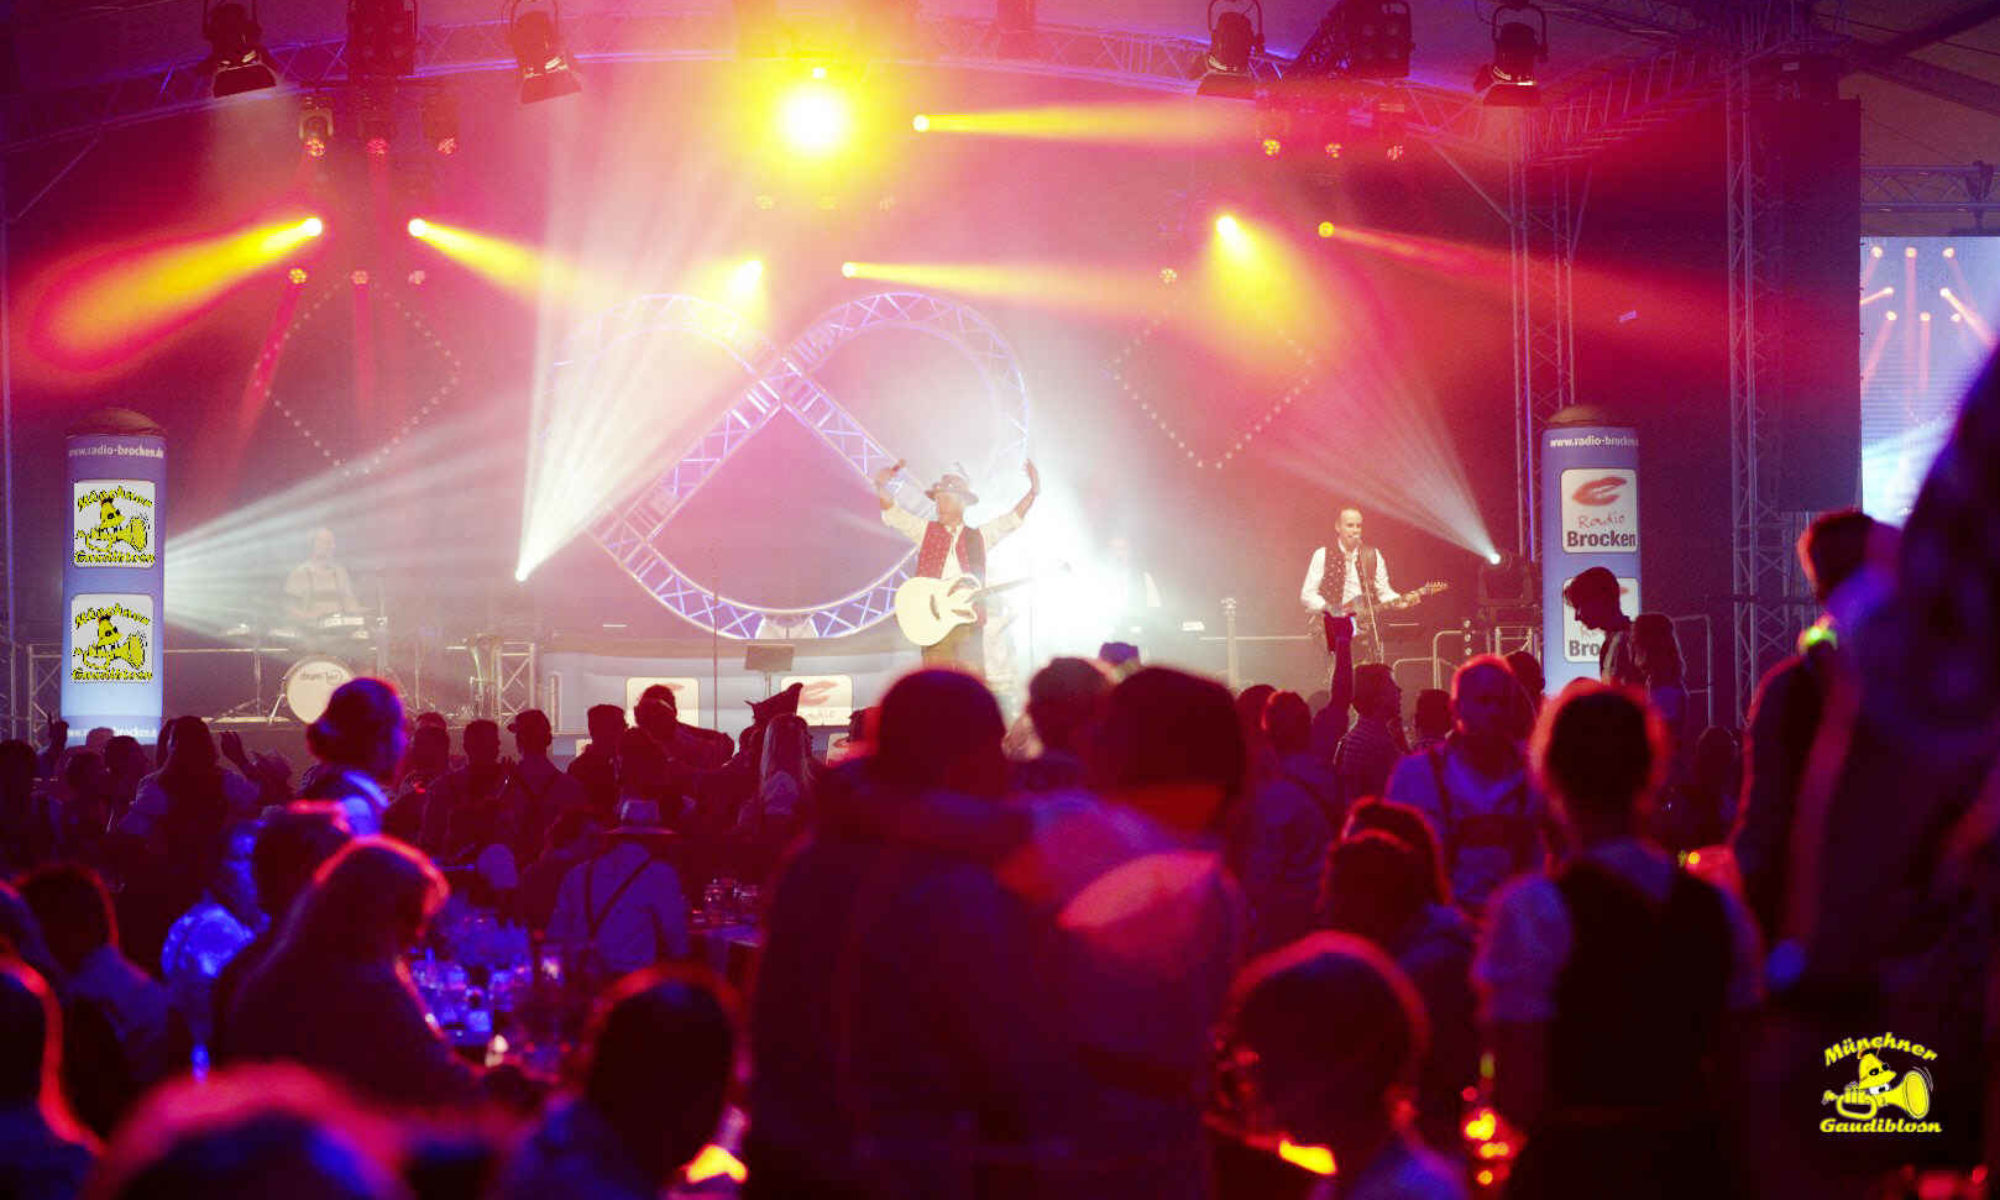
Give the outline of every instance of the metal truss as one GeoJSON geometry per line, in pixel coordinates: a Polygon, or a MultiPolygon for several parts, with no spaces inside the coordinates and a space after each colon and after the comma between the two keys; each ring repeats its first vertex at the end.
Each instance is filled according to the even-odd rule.
{"type": "Polygon", "coordinates": [[[2000,198],[1994,195],[1995,169],[1992,163],[1978,162],[1962,165],[1891,165],[1862,168],[1861,191],[1863,216],[1970,215],[1976,227],[1983,227],[1987,216],[2000,214],[2000,198]]]}
{"type": "Polygon", "coordinates": [[[1809,603],[1792,548],[1808,514],[1780,510],[1770,499],[1770,481],[1777,477],[1777,446],[1763,415],[1763,388],[1777,382],[1775,337],[1759,321],[1759,311],[1782,304],[1777,267],[1784,259],[1785,215],[1770,193],[1768,145],[1754,113],[1757,92],[1747,68],[1730,80],[1725,102],[1728,245],[1728,338],[1730,390],[1732,660],[1737,713],[1746,711],[1764,671],[1791,652],[1809,603]]]}
{"type": "Polygon", "coordinates": [[[1588,169],[1565,161],[1540,162],[1521,154],[1510,164],[1508,204],[1515,386],[1517,544],[1529,561],[1539,561],[1539,437],[1550,416],[1576,402],[1573,275],[1576,244],[1589,181],[1588,169]]]}
{"type": "MultiPolygon", "coordinates": [[[[1203,73],[1207,44],[1185,38],[1053,25],[1038,26],[1030,47],[1003,46],[999,29],[990,21],[927,15],[920,40],[936,54],[921,61],[1097,81],[1170,92],[1191,92],[1203,73]]],[[[224,101],[212,99],[210,78],[192,61],[27,97],[18,102],[6,145],[10,150],[157,119],[213,105],[256,103],[272,93],[254,93],[224,101]]],[[[599,12],[565,15],[561,29],[572,53],[585,63],[735,59],[736,25],[725,10],[662,12],[599,12]]],[[[516,69],[504,21],[422,26],[417,51],[416,80],[480,71],[516,69]]],[[[282,80],[301,88],[346,85],[345,42],[341,39],[269,47],[272,64],[282,80]]],[[[1278,78],[1281,60],[1259,55],[1252,63],[1252,76],[1267,83],[1278,78]]]]}
{"type": "Polygon", "coordinates": [[[815,322],[791,346],[781,349],[722,307],[682,295],[648,296],[617,307],[581,329],[557,367],[556,387],[588,387],[590,363],[620,341],[669,333],[695,333],[723,347],[744,370],[749,381],[743,395],[672,467],[593,526],[590,533],[618,564],[665,607],[696,625],[735,639],[751,639],[765,618],[809,623],[816,637],[835,637],[864,630],[891,614],[894,590],[912,573],[914,549],[866,587],[810,609],[776,609],[727,598],[695,581],[663,553],[657,542],[675,515],[709,478],[780,414],[796,420],[864,478],[896,460],[817,380],[814,373],[844,344],[865,333],[901,328],[936,336],[959,351],[981,376],[986,400],[1005,416],[1011,433],[995,449],[988,466],[1016,461],[1025,454],[1028,436],[1028,399],[1025,380],[1011,348],[986,318],[958,303],[921,293],[881,293],[844,303],[815,322]]]}

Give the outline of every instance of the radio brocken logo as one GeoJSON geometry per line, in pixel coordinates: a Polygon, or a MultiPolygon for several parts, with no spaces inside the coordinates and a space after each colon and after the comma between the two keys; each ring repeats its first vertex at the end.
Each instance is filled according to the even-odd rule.
{"type": "Polygon", "coordinates": [[[1639,550],[1636,471],[1613,468],[1578,468],[1563,470],[1560,481],[1562,550],[1574,554],[1635,553],[1639,550]]]}
{"type": "Polygon", "coordinates": [[[144,596],[99,596],[77,596],[73,602],[73,625],[71,673],[72,682],[149,682],[154,676],[150,651],[153,635],[152,598],[144,596]]]}
{"type": "Polygon", "coordinates": [[[78,567],[151,567],[155,561],[154,484],[148,480],[78,481],[75,485],[73,540],[73,562],[78,567]]]}
{"type": "Polygon", "coordinates": [[[1937,1060],[1937,1052],[1889,1033],[1877,1037],[1850,1038],[1825,1049],[1825,1067],[1833,1068],[1854,1057],[1853,1078],[1838,1090],[1824,1091],[1821,1106],[1831,1105],[1836,1115],[1821,1119],[1820,1132],[1835,1134],[1920,1134],[1940,1132],[1939,1122],[1924,1120],[1931,1115],[1934,1087],[1929,1069],[1922,1064],[1937,1060]],[[1911,1064],[1901,1075],[1885,1061],[1884,1055],[1911,1064]],[[1908,1119],[1882,1115],[1884,1109],[1899,1109],[1908,1119]]]}

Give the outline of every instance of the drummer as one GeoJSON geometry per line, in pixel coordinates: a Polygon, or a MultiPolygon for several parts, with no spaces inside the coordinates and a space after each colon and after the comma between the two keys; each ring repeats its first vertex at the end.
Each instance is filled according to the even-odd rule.
{"type": "Polygon", "coordinates": [[[336,545],[334,532],[322,526],[311,535],[310,557],[291,571],[285,581],[286,612],[291,621],[303,629],[312,627],[325,618],[337,614],[358,612],[360,608],[347,569],[333,559],[336,545]]]}

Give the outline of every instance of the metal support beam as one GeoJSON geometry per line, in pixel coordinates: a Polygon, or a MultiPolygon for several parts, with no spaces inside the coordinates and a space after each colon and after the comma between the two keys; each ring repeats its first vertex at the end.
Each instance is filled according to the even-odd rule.
{"type": "Polygon", "coordinates": [[[1551,416],[1577,402],[1573,297],[1573,266],[1589,178],[1588,168],[1564,160],[1534,161],[1524,153],[1517,155],[1509,174],[1509,216],[1515,398],[1517,547],[1530,561],[1540,561],[1538,507],[1540,433],[1551,416]]]}

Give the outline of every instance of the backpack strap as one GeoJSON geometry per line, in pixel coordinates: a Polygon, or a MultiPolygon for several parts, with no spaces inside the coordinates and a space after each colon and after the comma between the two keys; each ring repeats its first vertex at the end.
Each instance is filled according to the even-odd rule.
{"type": "Polygon", "coordinates": [[[585,868],[584,885],[585,891],[584,904],[586,923],[587,939],[594,941],[597,933],[621,897],[655,861],[650,854],[639,865],[608,897],[602,910],[595,910],[591,897],[595,861],[585,868]]]}

